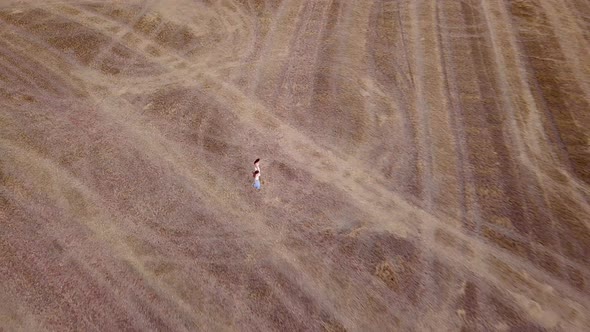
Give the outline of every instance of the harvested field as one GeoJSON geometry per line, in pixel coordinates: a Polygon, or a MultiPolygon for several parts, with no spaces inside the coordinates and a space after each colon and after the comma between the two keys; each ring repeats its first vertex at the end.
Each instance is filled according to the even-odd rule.
{"type": "Polygon", "coordinates": [[[590,331],[590,44],[590,3],[580,0],[366,0],[288,0],[62,1],[2,0],[0,10],[0,331],[172,330],[177,331],[590,331]],[[252,160],[261,157],[262,191],[252,189],[252,160]]]}

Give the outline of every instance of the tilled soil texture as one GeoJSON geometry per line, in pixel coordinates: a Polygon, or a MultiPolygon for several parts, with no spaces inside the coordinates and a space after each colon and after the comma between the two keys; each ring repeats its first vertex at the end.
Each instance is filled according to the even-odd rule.
{"type": "Polygon", "coordinates": [[[584,0],[398,0],[319,0],[22,1],[0,0],[0,331],[238,330],[258,331],[590,331],[590,4],[584,0]],[[252,161],[261,157],[262,190],[252,188],[252,161]]]}

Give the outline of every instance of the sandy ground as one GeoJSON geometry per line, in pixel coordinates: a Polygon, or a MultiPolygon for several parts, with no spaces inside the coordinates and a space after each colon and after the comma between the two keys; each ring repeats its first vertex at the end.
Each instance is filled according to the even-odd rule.
{"type": "Polygon", "coordinates": [[[25,1],[1,0],[0,5],[0,331],[234,330],[255,331],[589,331],[590,327],[590,5],[586,0],[396,0],[25,1]],[[262,158],[262,191],[252,190],[253,159],[262,158]]]}

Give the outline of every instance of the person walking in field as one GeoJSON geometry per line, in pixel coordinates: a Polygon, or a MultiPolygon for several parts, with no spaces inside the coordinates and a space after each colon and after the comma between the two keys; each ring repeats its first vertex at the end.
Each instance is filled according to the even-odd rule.
{"type": "Polygon", "coordinates": [[[260,178],[260,168],[259,166],[260,158],[256,159],[254,163],[255,169],[253,173],[254,180],[253,187],[259,190],[261,189],[260,178]]]}
{"type": "Polygon", "coordinates": [[[259,171],[260,173],[260,165],[259,167],[260,158],[259,158],[255,160],[254,163],[254,171],[259,171]]]}

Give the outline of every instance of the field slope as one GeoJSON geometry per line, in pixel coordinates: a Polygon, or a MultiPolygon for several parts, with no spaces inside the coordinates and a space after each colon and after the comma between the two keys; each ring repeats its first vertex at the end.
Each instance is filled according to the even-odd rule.
{"type": "Polygon", "coordinates": [[[583,0],[345,0],[226,0],[60,1],[0,0],[0,331],[236,330],[257,331],[590,331],[590,24],[590,4],[583,0]],[[253,159],[262,158],[262,191],[252,189],[253,159]]]}

